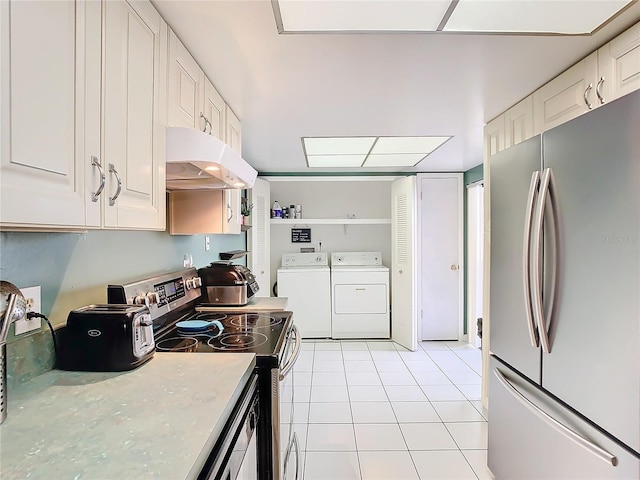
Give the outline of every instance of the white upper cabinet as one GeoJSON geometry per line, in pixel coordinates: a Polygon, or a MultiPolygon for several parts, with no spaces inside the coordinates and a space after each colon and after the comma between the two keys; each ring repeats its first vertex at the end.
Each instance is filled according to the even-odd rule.
{"type": "Polygon", "coordinates": [[[505,148],[508,148],[532,137],[539,132],[534,131],[533,118],[533,97],[530,95],[520,102],[505,112],[505,148]]]}
{"type": "Polygon", "coordinates": [[[196,61],[172,30],[169,30],[169,126],[176,127],[189,127],[210,133],[225,142],[227,129],[226,124],[226,111],[227,107],[224,100],[204,73],[196,61]]]}
{"type": "Polygon", "coordinates": [[[598,81],[597,53],[593,53],[549,82],[533,93],[534,127],[536,131],[543,132],[585,113],[598,106],[598,100],[596,94],[596,88],[598,81]]]}
{"type": "MultiPolygon", "coordinates": [[[[169,30],[169,93],[168,97],[169,127],[188,127],[207,132],[226,143],[241,155],[241,124],[186,48],[180,41],[174,32],[169,30]]],[[[217,194],[201,195],[213,202],[219,202],[215,206],[215,212],[209,212],[212,217],[207,219],[206,233],[240,234],[241,230],[241,189],[226,189],[217,194]]],[[[170,221],[179,222],[170,228],[171,234],[186,234],[196,225],[185,225],[178,219],[178,215],[170,215],[170,221]]],[[[190,193],[170,195],[170,202],[175,204],[170,209],[175,212],[179,210],[178,201],[187,202],[190,193]]],[[[203,233],[196,229],[191,233],[203,233]]],[[[209,215],[205,211],[201,215],[209,215]]],[[[193,197],[198,196],[194,192],[193,197]]]]}
{"type": "Polygon", "coordinates": [[[102,3],[65,0],[29,2],[17,1],[0,3],[2,84],[1,89],[2,121],[0,179],[0,222],[3,228],[75,229],[80,228],[99,228],[164,229],[165,225],[164,132],[160,122],[164,123],[166,90],[166,25],[149,2],[116,0],[102,3]]]}
{"type": "Polygon", "coordinates": [[[87,127],[99,126],[99,100],[85,96],[85,80],[94,81],[99,87],[100,73],[100,3],[67,1],[53,2],[2,1],[0,6],[1,58],[1,104],[0,223],[5,227],[80,227],[100,221],[99,203],[88,202],[84,176],[96,168],[91,166],[91,156],[99,162],[101,144],[95,142],[85,145],[85,119],[88,114],[96,116],[87,127]],[[85,49],[97,45],[95,52],[85,49]]]}
{"type": "Polygon", "coordinates": [[[598,63],[599,77],[598,90],[600,103],[606,103],[636,90],[640,89],[640,22],[598,50],[598,63]]]}
{"type": "Polygon", "coordinates": [[[204,74],[197,63],[172,30],[169,30],[169,83],[168,87],[169,109],[169,126],[176,127],[188,127],[203,130],[205,121],[199,116],[203,113],[204,74]]]}
{"type": "Polygon", "coordinates": [[[149,2],[106,1],[104,5],[104,25],[105,45],[103,99],[103,156],[107,179],[105,190],[107,201],[104,207],[104,227],[128,228],[164,229],[165,225],[165,135],[162,105],[166,98],[166,47],[167,25],[149,2]]]}
{"type": "Polygon", "coordinates": [[[484,131],[485,141],[484,140],[485,148],[485,158],[488,158],[505,149],[506,132],[505,127],[505,116],[502,114],[486,124],[484,131]]]}
{"type": "MultiPolygon", "coordinates": [[[[241,226],[242,222],[241,215],[241,190],[237,189],[227,189],[225,192],[225,207],[227,210],[227,220],[224,225],[224,229],[222,233],[227,233],[236,234],[241,232],[241,226]]],[[[241,156],[241,123],[230,108],[226,106],[225,118],[226,118],[226,129],[225,139],[227,144],[241,156]]]]}
{"type": "MultiPolygon", "coordinates": [[[[210,123],[207,130],[208,131],[217,138],[224,141],[226,137],[226,111],[227,107],[222,97],[215,88],[208,78],[205,77],[204,82],[204,115],[210,123]]],[[[234,115],[235,120],[237,120],[234,115]]]]}

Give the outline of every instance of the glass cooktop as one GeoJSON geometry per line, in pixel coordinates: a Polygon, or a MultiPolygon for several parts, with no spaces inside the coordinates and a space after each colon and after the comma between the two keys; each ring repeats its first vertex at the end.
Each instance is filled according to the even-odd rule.
{"type": "Polygon", "coordinates": [[[161,332],[156,333],[156,351],[182,352],[215,353],[236,352],[253,353],[257,355],[257,364],[270,361],[265,358],[261,360],[261,357],[278,357],[281,353],[286,333],[290,328],[293,313],[285,311],[275,312],[226,312],[222,313],[204,312],[195,313],[186,319],[178,322],[161,332]]]}

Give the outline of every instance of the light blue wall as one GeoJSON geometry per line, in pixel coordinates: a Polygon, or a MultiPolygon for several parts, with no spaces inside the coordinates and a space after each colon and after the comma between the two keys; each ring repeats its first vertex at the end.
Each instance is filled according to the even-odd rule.
{"type": "MultiPolygon", "coordinates": [[[[246,235],[210,235],[211,247],[209,252],[204,251],[204,235],[184,236],[171,236],[165,232],[123,231],[89,231],[85,233],[46,233],[0,232],[0,278],[21,287],[41,285],[42,311],[54,325],[63,325],[70,310],[90,304],[106,302],[106,284],[111,283],[127,282],[155,274],[182,268],[184,254],[192,253],[194,266],[201,267],[219,259],[219,251],[242,250],[246,248],[246,235]]],[[[48,330],[40,331],[14,338],[11,332],[8,343],[8,366],[9,384],[18,379],[24,380],[39,373],[35,370],[50,368],[53,361],[48,330]]],[[[244,259],[239,259],[235,263],[244,263],[244,259]]]]}

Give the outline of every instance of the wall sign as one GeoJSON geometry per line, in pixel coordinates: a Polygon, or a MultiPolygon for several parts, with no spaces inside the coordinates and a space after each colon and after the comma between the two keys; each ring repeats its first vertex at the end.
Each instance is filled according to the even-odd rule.
{"type": "Polygon", "coordinates": [[[291,228],[291,243],[311,243],[311,228],[291,228]]]}

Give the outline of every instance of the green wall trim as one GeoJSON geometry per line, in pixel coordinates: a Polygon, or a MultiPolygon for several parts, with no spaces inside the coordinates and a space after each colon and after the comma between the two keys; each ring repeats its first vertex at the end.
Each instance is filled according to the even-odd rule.
{"type": "MultiPolygon", "coordinates": [[[[314,172],[259,172],[257,176],[264,177],[347,177],[352,176],[354,177],[369,176],[375,177],[380,176],[400,176],[398,177],[415,176],[418,174],[433,173],[444,173],[442,172],[314,172]]],[[[448,173],[466,173],[464,172],[445,172],[448,173]]]]}

